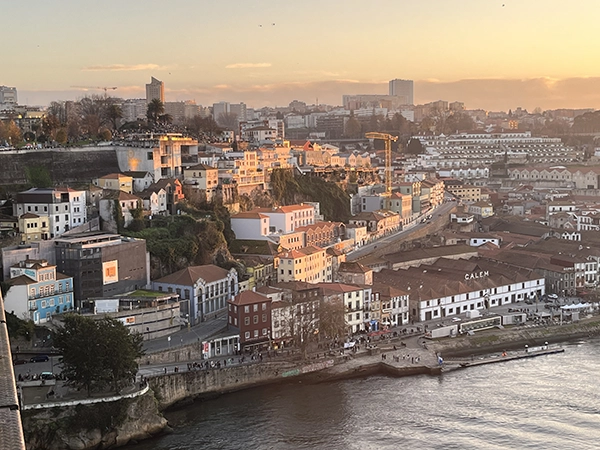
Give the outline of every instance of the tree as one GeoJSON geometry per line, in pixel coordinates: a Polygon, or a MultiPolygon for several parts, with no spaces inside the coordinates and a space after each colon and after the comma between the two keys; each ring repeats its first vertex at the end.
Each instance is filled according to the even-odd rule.
{"type": "Polygon", "coordinates": [[[42,165],[38,165],[34,166],[29,166],[25,167],[25,171],[28,183],[33,186],[39,188],[48,188],[53,186],[52,178],[48,168],[42,165]]]}
{"type": "Polygon", "coordinates": [[[65,129],[63,127],[56,132],[55,139],[55,141],[59,143],[60,144],[65,144],[67,141],[67,133],[65,129]]]}
{"type": "Polygon", "coordinates": [[[147,112],[146,116],[148,120],[151,124],[156,125],[158,122],[161,115],[164,114],[164,104],[160,100],[155,98],[151,100],[147,107],[147,112]]]}
{"type": "Polygon", "coordinates": [[[319,336],[330,339],[339,338],[347,334],[347,324],[345,318],[345,306],[341,298],[333,298],[328,300],[322,300],[319,307],[319,336]]]}
{"type": "Polygon", "coordinates": [[[22,134],[20,129],[12,119],[6,123],[3,124],[0,128],[0,141],[4,141],[13,146],[21,143],[23,139],[22,134]]]}
{"type": "Polygon", "coordinates": [[[166,113],[165,114],[161,114],[158,119],[159,122],[163,124],[170,124],[173,122],[173,118],[170,114],[166,113]]]}
{"type": "Polygon", "coordinates": [[[411,154],[415,154],[415,155],[424,153],[424,148],[420,140],[416,138],[412,138],[408,143],[407,149],[407,153],[411,154]]]}
{"type": "Polygon", "coordinates": [[[110,122],[112,124],[113,130],[117,130],[118,126],[119,120],[123,118],[123,114],[121,106],[112,102],[107,108],[106,113],[107,118],[110,122]]]}
{"type": "Polygon", "coordinates": [[[51,139],[55,138],[54,137],[54,132],[60,127],[61,123],[58,118],[58,117],[52,114],[48,114],[42,118],[42,127],[43,133],[51,139]]]}
{"type": "Polygon", "coordinates": [[[218,125],[223,127],[229,130],[236,130],[238,122],[238,118],[237,114],[233,113],[221,113],[217,118],[218,125]]]}
{"type": "Polygon", "coordinates": [[[107,104],[106,99],[100,96],[94,95],[90,97],[85,97],[80,100],[77,105],[77,109],[81,130],[83,134],[89,137],[97,137],[100,129],[108,121],[106,111],[107,104]]]}
{"type": "Polygon", "coordinates": [[[351,115],[347,122],[346,121],[344,132],[344,136],[348,138],[358,138],[362,137],[361,132],[362,128],[360,122],[354,116],[352,112],[351,115]]]}
{"type": "Polygon", "coordinates": [[[472,118],[468,115],[461,112],[455,112],[450,114],[446,120],[444,125],[444,129],[440,131],[446,134],[450,134],[458,132],[470,131],[475,128],[475,124],[472,118]]]}
{"type": "Polygon", "coordinates": [[[106,317],[98,321],[91,318],[73,314],[67,314],[64,318],[64,323],[54,331],[54,344],[62,355],[62,371],[71,385],[85,389],[89,397],[92,391],[99,390],[109,386],[117,393],[127,383],[136,375],[138,367],[136,360],[144,354],[142,347],[142,338],[139,333],[131,334],[123,324],[114,318],[106,317]]]}
{"type": "Polygon", "coordinates": [[[292,339],[296,347],[300,349],[302,356],[306,358],[308,347],[310,343],[314,341],[319,331],[319,299],[317,298],[307,300],[293,297],[291,299],[285,300],[284,313],[282,324],[285,334],[292,339]]]}
{"type": "Polygon", "coordinates": [[[103,350],[103,366],[106,371],[107,380],[110,384],[114,392],[118,394],[123,386],[125,385],[136,376],[138,369],[137,359],[143,356],[144,353],[142,349],[143,337],[140,333],[131,334],[127,328],[119,321],[108,316],[95,324],[97,324],[103,350]]]}
{"type": "Polygon", "coordinates": [[[100,336],[97,324],[93,319],[74,314],[69,314],[64,317],[64,325],[60,326],[55,330],[53,340],[55,346],[62,355],[62,373],[67,379],[69,384],[86,390],[89,397],[93,390],[98,390],[102,388],[104,383],[105,371],[103,364],[100,336]]]}
{"type": "Polygon", "coordinates": [[[102,128],[99,132],[99,138],[103,141],[110,141],[112,137],[112,134],[110,130],[106,128],[102,128]]]}

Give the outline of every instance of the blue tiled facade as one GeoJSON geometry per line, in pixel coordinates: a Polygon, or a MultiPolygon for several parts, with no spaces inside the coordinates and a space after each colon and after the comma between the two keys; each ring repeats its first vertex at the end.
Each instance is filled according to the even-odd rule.
{"type": "Polygon", "coordinates": [[[32,319],[37,325],[50,320],[53,316],[67,312],[74,308],[73,279],[56,271],[56,266],[50,265],[44,260],[25,260],[10,268],[10,282],[11,286],[6,295],[5,304],[6,310],[15,314],[22,318],[32,319]]]}

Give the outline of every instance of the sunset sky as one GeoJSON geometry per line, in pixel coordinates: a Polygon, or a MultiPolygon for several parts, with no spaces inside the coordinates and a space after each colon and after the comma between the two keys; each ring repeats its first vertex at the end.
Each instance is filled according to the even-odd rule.
{"type": "Polygon", "coordinates": [[[0,85],[17,86],[20,104],[47,104],[50,100],[79,98],[86,92],[71,86],[118,86],[113,95],[128,98],[145,97],[145,85],[153,76],[165,82],[166,101],[193,99],[206,106],[219,101],[244,102],[253,107],[284,105],[295,99],[311,103],[341,104],[341,94],[387,93],[387,81],[394,78],[415,79],[415,103],[424,103],[435,100],[464,101],[467,108],[502,109],[517,108],[600,107],[600,39],[597,35],[597,21],[600,16],[599,0],[369,0],[303,0],[292,2],[281,0],[168,0],[102,0],[5,1],[2,7],[2,31],[6,41],[1,51],[0,85]]]}

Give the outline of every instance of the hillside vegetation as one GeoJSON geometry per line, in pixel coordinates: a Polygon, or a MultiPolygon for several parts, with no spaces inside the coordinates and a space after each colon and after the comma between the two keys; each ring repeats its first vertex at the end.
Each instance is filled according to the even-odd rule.
{"type": "Polygon", "coordinates": [[[286,205],[310,201],[311,202],[320,202],[320,210],[326,220],[346,222],[350,217],[350,196],[339,184],[326,181],[318,177],[306,175],[294,175],[293,170],[283,169],[275,169],[271,175],[271,185],[273,198],[276,203],[282,205],[286,205]]]}

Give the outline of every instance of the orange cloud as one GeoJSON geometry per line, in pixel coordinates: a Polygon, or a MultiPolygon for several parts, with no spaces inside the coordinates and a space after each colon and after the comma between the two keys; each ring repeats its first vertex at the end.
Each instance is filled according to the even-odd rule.
{"type": "Polygon", "coordinates": [[[130,71],[153,70],[160,70],[165,69],[157,64],[139,64],[135,65],[115,64],[109,65],[102,65],[88,66],[81,69],[84,71],[130,71]]]}
{"type": "Polygon", "coordinates": [[[233,63],[235,64],[230,64],[224,67],[227,69],[237,69],[256,68],[265,68],[270,67],[273,65],[270,63],[233,63]]]}

